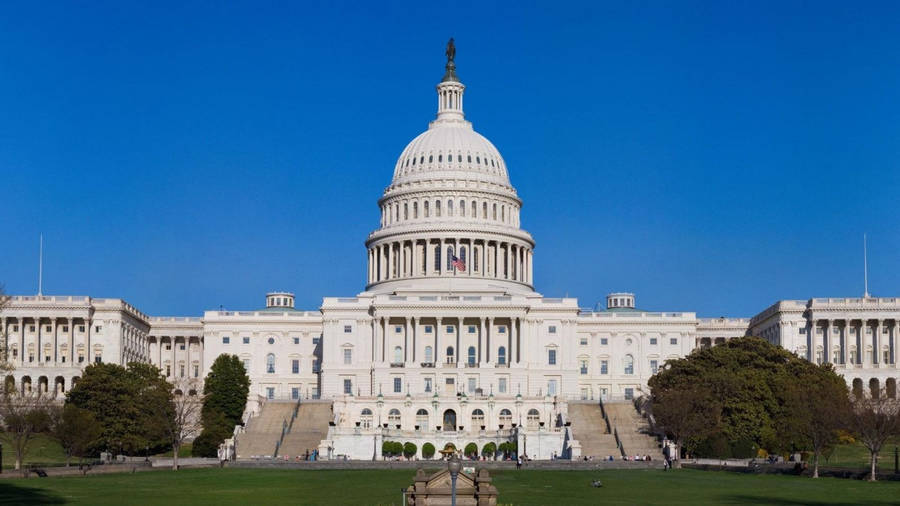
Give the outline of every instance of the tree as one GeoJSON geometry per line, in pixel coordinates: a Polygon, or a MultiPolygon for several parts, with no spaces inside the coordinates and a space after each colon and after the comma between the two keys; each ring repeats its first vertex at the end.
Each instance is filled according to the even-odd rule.
{"type": "Polygon", "coordinates": [[[478,453],[478,449],[476,443],[468,443],[464,448],[464,456],[471,458],[475,458],[478,453]]]}
{"type": "Polygon", "coordinates": [[[66,455],[66,465],[68,468],[72,456],[82,459],[91,454],[91,450],[96,444],[102,433],[101,427],[92,412],[78,407],[72,404],[67,404],[57,411],[57,415],[53,425],[53,435],[60,443],[66,455]]]}
{"type": "Polygon", "coordinates": [[[0,399],[0,419],[2,419],[2,432],[0,438],[12,447],[15,455],[15,469],[19,471],[27,454],[30,444],[38,434],[48,430],[51,424],[51,417],[48,398],[39,396],[33,397],[14,394],[4,394],[0,399]]]}
{"type": "Polygon", "coordinates": [[[713,396],[709,389],[701,385],[692,385],[681,388],[659,389],[653,392],[652,399],[652,412],[657,424],[672,437],[678,446],[686,449],[689,453],[693,453],[698,442],[718,432],[721,425],[721,405],[713,396]]]}
{"type": "Polygon", "coordinates": [[[410,442],[406,442],[403,446],[403,456],[409,459],[416,455],[417,447],[414,443],[410,442]]]}
{"type": "Polygon", "coordinates": [[[488,459],[492,458],[495,454],[497,450],[497,446],[494,442],[486,443],[482,449],[482,455],[488,459]]]}
{"type": "Polygon", "coordinates": [[[785,412],[784,423],[780,426],[785,438],[812,450],[813,454],[813,478],[818,478],[819,462],[825,451],[837,442],[840,429],[846,424],[850,410],[848,391],[845,380],[836,374],[831,364],[817,365],[804,361],[791,364],[784,378],[781,394],[785,400],[785,412]]]}
{"type": "Polygon", "coordinates": [[[851,399],[850,422],[849,426],[854,432],[857,438],[868,450],[870,454],[870,472],[869,481],[876,481],[876,467],[878,455],[885,442],[889,437],[900,434],[900,401],[888,397],[883,389],[875,392],[871,395],[853,395],[851,399]]]}
{"type": "Polygon", "coordinates": [[[173,455],[173,470],[178,470],[179,451],[184,442],[198,435],[200,431],[200,413],[202,406],[202,400],[195,395],[190,395],[191,392],[195,392],[199,386],[197,381],[193,379],[178,381],[172,401],[172,415],[166,426],[166,436],[172,447],[173,455]]]}
{"type": "Polygon", "coordinates": [[[431,459],[434,455],[436,450],[433,444],[429,442],[425,442],[422,447],[422,457],[426,459],[431,459]]]}
{"type": "Polygon", "coordinates": [[[100,363],[87,366],[80,381],[68,392],[66,403],[91,412],[101,427],[101,434],[91,452],[107,449],[133,455],[152,449],[156,450],[168,446],[166,428],[173,415],[172,406],[172,388],[155,366],[139,363],[130,363],[127,368],[114,364],[100,363]]]}
{"type": "Polygon", "coordinates": [[[203,399],[201,414],[203,430],[194,442],[191,455],[202,457],[215,457],[220,444],[233,433],[235,426],[242,423],[242,418],[249,392],[250,380],[241,360],[235,355],[222,355],[216,358],[204,382],[203,399]]]}

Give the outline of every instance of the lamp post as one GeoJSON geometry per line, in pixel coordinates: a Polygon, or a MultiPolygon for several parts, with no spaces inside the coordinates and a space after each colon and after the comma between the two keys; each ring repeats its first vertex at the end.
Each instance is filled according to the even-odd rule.
{"type": "Polygon", "coordinates": [[[456,506],[456,484],[458,475],[461,468],[461,463],[455,452],[453,455],[451,455],[448,461],[448,469],[450,473],[451,477],[451,506],[456,506]]]}

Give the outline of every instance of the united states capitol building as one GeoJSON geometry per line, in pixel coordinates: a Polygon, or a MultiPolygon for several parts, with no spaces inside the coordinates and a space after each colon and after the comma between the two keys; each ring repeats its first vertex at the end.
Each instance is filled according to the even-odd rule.
{"type": "Polygon", "coordinates": [[[4,351],[15,369],[7,374],[6,385],[27,394],[61,395],[76,383],[88,363],[144,361],[158,366],[171,381],[202,380],[217,355],[234,353],[244,362],[252,382],[248,413],[259,415],[266,405],[301,399],[330,409],[319,447],[355,459],[371,459],[383,440],[413,441],[420,445],[514,440],[534,458],[579,454],[579,428],[569,417],[570,406],[586,400],[624,400],[647,394],[647,380],[667,361],[735,337],[755,334],[817,363],[831,362],[853,387],[896,389],[900,298],[819,298],[778,301],[751,318],[699,318],[695,313],[643,311],[634,293],[610,293],[602,306],[584,310],[577,299],[544,297],[533,284],[536,241],[520,221],[521,202],[501,153],[464,118],[464,84],[459,80],[450,50],[446,71],[437,88],[437,117],[400,152],[391,181],[378,200],[380,225],[365,238],[367,274],[364,291],[352,297],[324,297],[320,309],[295,310],[293,293],[275,292],[265,295],[265,308],[242,311],[211,310],[194,317],[148,316],[124,300],[81,296],[14,296],[0,315],[4,351]]]}

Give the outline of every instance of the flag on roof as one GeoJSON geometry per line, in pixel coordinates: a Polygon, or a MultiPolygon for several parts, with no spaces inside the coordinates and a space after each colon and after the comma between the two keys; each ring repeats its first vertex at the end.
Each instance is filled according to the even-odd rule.
{"type": "Polygon", "coordinates": [[[464,261],[459,259],[456,255],[451,255],[451,264],[452,266],[460,271],[464,272],[466,269],[464,261]]]}

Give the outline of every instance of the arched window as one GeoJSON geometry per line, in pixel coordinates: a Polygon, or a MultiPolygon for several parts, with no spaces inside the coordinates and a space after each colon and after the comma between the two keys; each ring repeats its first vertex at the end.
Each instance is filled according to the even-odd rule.
{"type": "Polygon", "coordinates": [[[471,206],[471,217],[473,218],[477,218],[477,203],[474,201],[472,201],[471,206]]]}
{"type": "Polygon", "coordinates": [[[501,409],[499,416],[499,423],[503,426],[510,427],[512,420],[512,415],[510,409],[501,409]]]}
{"type": "Polygon", "coordinates": [[[418,425],[420,430],[425,431],[429,430],[428,422],[429,418],[428,412],[424,409],[419,409],[416,414],[416,425],[418,425]]]}
{"type": "Polygon", "coordinates": [[[480,250],[479,248],[475,248],[474,250],[473,248],[473,271],[478,272],[479,270],[479,262],[480,250]]]}
{"type": "Polygon", "coordinates": [[[464,266],[466,263],[466,248],[464,247],[460,247],[460,252],[459,256],[460,260],[464,266]]]}
{"type": "Polygon", "coordinates": [[[271,353],[267,355],[266,359],[267,369],[267,373],[272,374],[276,373],[275,372],[275,355],[271,353]]]}
{"type": "Polygon", "coordinates": [[[413,219],[418,219],[418,207],[417,202],[413,202],[413,219]]]}
{"type": "Polygon", "coordinates": [[[462,158],[461,154],[458,154],[457,159],[460,164],[462,162],[462,158]]]}
{"type": "Polygon", "coordinates": [[[634,360],[631,354],[624,357],[624,374],[629,375],[634,374],[634,360]]]}
{"type": "Polygon", "coordinates": [[[448,271],[452,271],[453,267],[452,262],[452,258],[454,254],[452,246],[448,246],[447,249],[446,266],[446,270],[448,271]]]}
{"type": "Polygon", "coordinates": [[[504,222],[506,221],[506,214],[505,212],[506,206],[501,206],[501,221],[504,222]]]}
{"type": "Polygon", "coordinates": [[[465,202],[464,200],[460,200],[459,203],[460,216],[465,217],[466,213],[466,209],[465,202]]]}
{"type": "Polygon", "coordinates": [[[430,210],[429,209],[429,202],[427,201],[425,201],[423,205],[423,207],[424,217],[427,218],[429,217],[430,210]]]}
{"type": "Polygon", "coordinates": [[[482,219],[487,219],[488,211],[488,206],[486,202],[485,201],[482,205],[482,219]]]}
{"type": "Polygon", "coordinates": [[[400,412],[398,409],[394,408],[389,411],[388,418],[388,422],[393,425],[394,424],[400,424],[401,418],[400,412]]]}
{"type": "Polygon", "coordinates": [[[437,217],[441,217],[441,202],[442,201],[439,200],[435,201],[435,216],[437,217]]]}
{"type": "Polygon", "coordinates": [[[441,259],[441,247],[442,246],[438,245],[434,247],[434,270],[436,271],[440,271],[441,259]]]}
{"type": "Polygon", "coordinates": [[[429,155],[428,161],[430,162],[428,163],[432,163],[433,161],[433,155],[429,155]]]}
{"type": "Polygon", "coordinates": [[[497,205],[495,202],[492,206],[493,211],[493,219],[496,220],[497,218],[497,205]]]}
{"type": "Polygon", "coordinates": [[[451,345],[446,348],[446,359],[447,363],[453,363],[455,362],[454,357],[454,349],[451,345]]]}
{"type": "Polygon", "coordinates": [[[507,364],[506,363],[506,348],[502,345],[498,350],[498,364],[503,365],[507,364]]]}
{"type": "Polygon", "coordinates": [[[454,214],[454,207],[453,200],[448,200],[447,205],[447,214],[452,217],[454,214]]]}
{"type": "Polygon", "coordinates": [[[442,161],[442,156],[440,153],[438,157],[438,162],[441,163],[442,161]]]}
{"type": "Polygon", "coordinates": [[[480,427],[485,425],[485,421],[484,412],[480,409],[475,409],[472,413],[472,427],[480,427]]]}
{"type": "Polygon", "coordinates": [[[468,349],[468,364],[473,366],[476,362],[476,350],[474,346],[470,346],[468,349]]]}
{"type": "Polygon", "coordinates": [[[425,363],[429,363],[433,362],[433,351],[431,346],[426,346],[425,349],[425,363]]]}
{"type": "Polygon", "coordinates": [[[540,417],[539,412],[535,409],[530,409],[527,414],[527,426],[531,429],[539,427],[540,417]]]}
{"type": "Polygon", "coordinates": [[[408,205],[409,204],[405,203],[403,205],[403,219],[405,220],[409,219],[408,212],[408,205]]]}
{"type": "Polygon", "coordinates": [[[396,364],[400,364],[403,363],[403,351],[401,347],[397,345],[394,349],[394,361],[392,361],[396,364]]]}
{"type": "Polygon", "coordinates": [[[360,420],[360,424],[362,428],[368,429],[372,427],[373,415],[372,411],[368,408],[364,408],[361,412],[360,420]]]}

